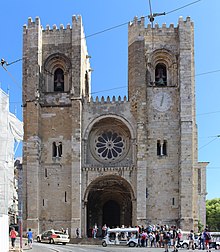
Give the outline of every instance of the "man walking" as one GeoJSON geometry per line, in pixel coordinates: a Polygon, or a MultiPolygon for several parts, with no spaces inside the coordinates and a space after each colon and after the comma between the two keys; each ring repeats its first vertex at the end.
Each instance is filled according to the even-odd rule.
{"type": "Polygon", "coordinates": [[[28,243],[29,248],[32,249],[33,239],[33,233],[30,228],[27,233],[28,243]]]}

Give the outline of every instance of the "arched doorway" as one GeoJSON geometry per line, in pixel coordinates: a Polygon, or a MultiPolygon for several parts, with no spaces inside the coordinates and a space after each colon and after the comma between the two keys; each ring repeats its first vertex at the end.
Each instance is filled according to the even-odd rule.
{"type": "Polygon", "coordinates": [[[111,175],[107,176],[104,176],[95,180],[89,187],[88,190],[89,190],[87,200],[87,236],[92,237],[92,229],[96,224],[99,229],[98,236],[102,236],[101,227],[105,224],[109,227],[115,227],[125,225],[123,226],[128,226],[132,225],[132,204],[133,192],[130,185],[126,180],[119,176],[115,175],[111,175]]]}
{"type": "Polygon", "coordinates": [[[120,221],[120,208],[119,204],[115,201],[114,200],[110,200],[106,202],[103,207],[103,219],[102,223],[104,224],[109,223],[107,224],[111,227],[117,227],[119,225],[120,221]]]}

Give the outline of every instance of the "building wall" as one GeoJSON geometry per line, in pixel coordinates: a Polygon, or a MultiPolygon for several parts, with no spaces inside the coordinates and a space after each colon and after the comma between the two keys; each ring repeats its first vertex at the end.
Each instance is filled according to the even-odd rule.
{"type": "Polygon", "coordinates": [[[33,22],[30,18],[24,29],[24,37],[23,94],[25,131],[23,155],[24,183],[24,209],[25,229],[30,227],[37,233],[49,228],[70,228],[72,238],[75,234],[75,229],[79,227],[82,235],[88,235],[93,225],[103,226],[103,221],[112,221],[112,225],[162,224],[175,224],[187,230],[197,227],[198,219],[204,221],[205,205],[205,164],[199,164],[197,158],[197,131],[195,118],[194,55],[193,24],[190,19],[179,19],[177,27],[155,26],[152,32],[151,26],[145,26],[143,17],[140,21],[136,19],[129,25],[128,62],[128,98],[93,98],[88,95],[91,88],[91,71],[81,17],[72,17],[72,25],[65,28],[61,25],[59,29],[55,26],[43,29],[38,18],[33,22]],[[56,69],[61,69],[63,73],[61,82],[64,86],[61,92],[54,91],[56,80],[56,69]],[[117,212],[118,218],[110,220],[111,212],[107,211],[107,205],[117,212]],[[54,156],[54,144],[62,147],[62,155],[54,156]],[[162,85],[156,82],[159,75],[164,78],[162,85]],[[198,201],[202,204],[202,209],[197,208],[198,201]],[[201,178],[198,174],[198,166],[201,171],[201,178]],[[198,194],[199,182],[202,189],[198,194]],[[125,216],[125,208],[129,214],[125,216]],[[157,148],[164,145],[165,149],[157,148]]]}
{"type": "Polygon", "coordinates": [[[10,113],[9,108],[9,95],[5,93],[1,88],[0,91],[0,147],[0,151],[1,155],[0,160],[0,219],[1,235],[0,239],[1,249],[4,252],[8,251],[9,247],[8,236],[9,224],[17,224],[18,209],[17,208],[18,206],[16,186],[16,182],[14,168],[14,150],[15,138],[17,141],[22,139],[22,128],[22,124],[14,115],[10,113]],[[15,134],[21,134],[20,136],[19,137],[15,134]]]}

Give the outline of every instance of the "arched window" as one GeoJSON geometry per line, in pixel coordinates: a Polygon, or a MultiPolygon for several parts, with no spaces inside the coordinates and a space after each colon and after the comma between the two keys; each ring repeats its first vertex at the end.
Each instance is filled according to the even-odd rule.
{"type": "Polygon", "coordinates": [[[63,92],[64,90],[64,73],[62,69],[60,68],[59,68],[55,70],[54,75],[54,91],[58,91],[63,92]]]}
{"type": "Polygon", "coordinates": [[[167,70],[165,65],[161,63],[160,63],[156,65],[155,72],[155,84],[158,86],[166,86],[167,84],[167,70]]]}

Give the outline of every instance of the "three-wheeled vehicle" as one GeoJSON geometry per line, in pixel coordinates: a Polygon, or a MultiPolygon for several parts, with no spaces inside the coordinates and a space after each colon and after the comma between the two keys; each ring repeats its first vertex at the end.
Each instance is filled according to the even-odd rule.
{"type": "Polygon", "coordinates": [[[115,228],[111,229],[108,229],[107,232],[106,236],[103,238],[102,242],[102,246],[105,247],[108,245],[127,245],[130,247],[136,247],[138,244],[139,228],[115,228]]]}

